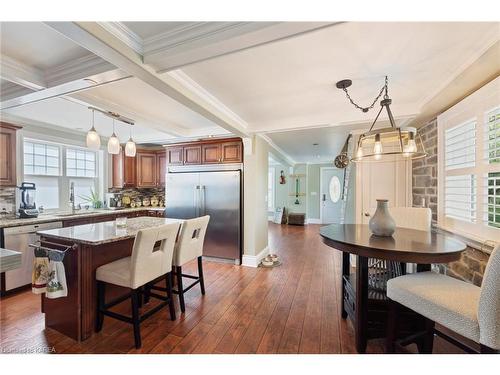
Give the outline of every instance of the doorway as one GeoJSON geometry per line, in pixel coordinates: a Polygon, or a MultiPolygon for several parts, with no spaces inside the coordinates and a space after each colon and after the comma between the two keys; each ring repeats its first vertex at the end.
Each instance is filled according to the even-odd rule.
{"type": "Polygon", "coordinates": [[[343,222],[342,198],[342,194],[344,175],[344,170],[332,167],[322,167],[320,170],[320,215],[321,223],[326,224],[339,223],[343,222]]]}

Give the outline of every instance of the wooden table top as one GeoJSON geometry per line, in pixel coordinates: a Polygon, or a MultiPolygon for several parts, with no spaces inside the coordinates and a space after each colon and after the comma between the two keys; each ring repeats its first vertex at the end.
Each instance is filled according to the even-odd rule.
{"type": "Polygon", "coordinates": [[[460,253],[465,250],[466,244],[444,233],[422,231],[397,227],[392,237],[381,237],[373,235],[370,231],[368,225],[362,224],[333,224],[320,228],[320,233],[325,244],[339,250],[362,256],[404,262],[425,264],[438,263],[446,263],[460,259],[460,253]]]}

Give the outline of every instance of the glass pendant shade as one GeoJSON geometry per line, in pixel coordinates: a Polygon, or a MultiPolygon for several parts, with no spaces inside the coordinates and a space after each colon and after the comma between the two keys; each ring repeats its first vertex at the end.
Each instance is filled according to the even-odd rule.
{"type": "Polygon", "coordinates": [[[125,155],[128,157],[135,157],[136,155],[136,145],[132,138],[130,138],[127,142],[125,146],[125,155]]]}
{"type": "Polygon", "coordinates": [[[113,133],[111,137],[110,137],[108,141],[107,148],[109,154],[119,154],[120,150],[120,143],[118,138],[117,137],[113,131],[113,133]]]}
{"type": "Polygon", "coordinates": [[[86,138],[86,146],[91,149],[94,150],[99,150],[101,144],[99,135],[93,126],[92,127],[88,132],[86,138]]]}

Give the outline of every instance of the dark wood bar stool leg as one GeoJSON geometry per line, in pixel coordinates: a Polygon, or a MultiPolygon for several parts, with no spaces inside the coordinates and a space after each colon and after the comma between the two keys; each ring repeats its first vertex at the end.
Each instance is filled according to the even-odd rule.
{"type": "Polygon", "coordinates": [[[202,295],[205,295],[205,289],[203,273],[202,264],[202,256],[199,256],[198,259],[198,270],[200,283],[201,291],[202,295]]]}
{"type": "Polygon", "coordinates": [[[145,304],[149,303],[150,299],[151,286],[148,282],[143,288],[143,303],[145,304]]]}
{"type": "Polygon", "coordinates": [[[367,344],[368,323],[367,319],[368,299],[368,259],[369,258],[357,255],[356,274],[356,291],[355,314],[356,320],[354,325],[355,327],[355,340],[358,353],[365,353],[367,344]]]}
{"type": "Polygon", "coordinates": [[[140,323],[139,310],[138,294],[138,290],[133,290],[132,293],[131,297],[132,303],[132,320],[134,332],[135,346],[137,349],[141,347],[140,323]]]}
{"type": "Polygon", "coordinates": [[[173,282],[173,276],[171,272],[169,272],[166,277],[166,283],[167,295],[169,306],[169,310],[171,319],[173,322],[176,318],[175,309],[173,298],[172,286],[173,282]]]}
{"type": "Polygon", "coordinates": [[[433,350],[434,334],[434,329],[435,325],[434,321],[433,321],[429,319],[425,319],[425,334],[423,338],[423,342],[420,348],[419,349],[419,353],[432,354],[433,350]]]}
{"type": "Polygon", "coordinates": [[[97,281],[97,294],[98,298],[97,309],[96,317],[97,315],[96,324],[96,332],[98,332],[102,330],[104,317],[103,311],[105,303],[105,283],[101,282],[102,281],[97,281]]]}
{"type": "Polygon", "coordinates": [[[184,313],[185,311],[184,292],[183,288],[182,275],[182,268],[183,267],[180,266],[176,267],[177,287],[181,312],[184,313]]]}

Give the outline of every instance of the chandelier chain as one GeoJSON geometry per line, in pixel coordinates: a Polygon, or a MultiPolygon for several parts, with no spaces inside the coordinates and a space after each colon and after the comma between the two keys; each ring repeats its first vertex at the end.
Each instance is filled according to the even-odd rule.
{"type": "Polygon", "coordinates": [[[367,112],[374,107],[377,102],[384,93],[384,99],[388,99],[389,98],[388,93],[388,78],[389,77],[385,76],[385,82],[384,86],[380,89],[380,91],[373,101],[370,106],[364,107],[361,106],[356,103],[350,96],[346,87],[341,88],[345,92],[346,96],[352,105],[356,108],[366,113],[367,112]]]}

